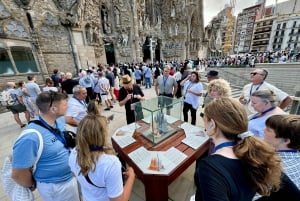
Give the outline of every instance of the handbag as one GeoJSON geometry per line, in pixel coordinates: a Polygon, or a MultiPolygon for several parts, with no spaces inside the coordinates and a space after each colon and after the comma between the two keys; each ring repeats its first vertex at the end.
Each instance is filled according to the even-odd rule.
{"type": "MultiPolygon", "coordinates": [[[[12,174],[12,155],[10,155],[5,158],[2,169],[1,174],[2,185],[4,190],[4,191],[12,201],[32,201],[34,200],[34,196],[31,190],[30,189],[20,185],[13,180],[11,176],[12,174]]],[[[25,129],[20,135],[16,141],[21,137],[24,135],[31,133],[35,133],[38,135],[39,139],[39,146],[35,163],[34,163],[32,172],[34,173],[36,169],[36,165],[41,155],[43,148],[43,139],[41,135],[37,130],[33,129],[25,129]]]]}
{"type": "Polygon", "coordinates": [[[62,131],[62,132],[58,129],[54,128],[50,126],[47,126],[44,124],[39,120],[33,120],[28,123],[34,123],[40,126],[45,128],[56,135],[57,135],[58,139],[59,140],[68,148],[74,148],[76,145],[76,133],[75,133],[71,131],[62,131]],[[64,141],[58,136],[61,136],[61,132],[63,135],[64,141]]]}

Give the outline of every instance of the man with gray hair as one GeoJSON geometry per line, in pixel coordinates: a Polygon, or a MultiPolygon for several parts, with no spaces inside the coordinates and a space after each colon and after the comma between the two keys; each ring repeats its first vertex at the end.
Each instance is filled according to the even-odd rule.
{"type": "Polygon", "coordinates": [[[278,106],[282,109],[283,109],[289,105],[292,101],[291,97],[286,93],[274,86],[266,82],[265,79],[267,78],[268,72],[266,69],[254,69],[250,74],[251,83],[248,84],[244,86],[242,93],[239,99],[240,102],[245,105],[245,109],[246,108],[249,115],[252,114],[256,113],[251,104],[250,98],[251,96],[255,91],[268,89],[272,91],[276,94],[279,104],[278,106]]]}
{"type": "Polygon", "coordinates": [[[68,101],[68,106],[67,111],[65,115],[65,120],[68,125],[72,127],[67,129],[68,130],[72,130],[70,131],[76,132],[77,128],[78,125],[82,118],[83,119],[87,114],[87,104],[85,101],[87,95],[87,91],[85,87],[78,85],[76,85],[73,89],[73,95],[68,101]]]}
{"type": "MultiPolygon", "coordinates": [[[[173,98],[177,91],[178,87],[178,86],[177,82],[175,78],[169,75],[170,71],[170,66],[171,65],[167,64],[164,66],[163,75],[161,75],[157,78],[157,82],[155,84],[155,91],[157,96],[164,96],[168,97],[173,98]]],[[[158,103],[161,104],[169,104],[167,103],[158,103]]],[[[168,115],[169,113],[169,108],[167,111],[168,115]]],[[[159,105],[162,106],[164,105],[159,105]]]]}

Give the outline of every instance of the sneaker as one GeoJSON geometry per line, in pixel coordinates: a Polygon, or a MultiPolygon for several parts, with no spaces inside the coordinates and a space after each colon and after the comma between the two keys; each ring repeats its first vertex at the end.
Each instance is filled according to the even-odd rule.
{"type": "Polygon", "coordinates": [[[103,110],[108,111],[110,110],[110,108],[106,108],[103,110]]]}
{"type": "Polygon", "coordinates": [[[113,108],[112,104],[110,107],[111,108],[113,108]]]}

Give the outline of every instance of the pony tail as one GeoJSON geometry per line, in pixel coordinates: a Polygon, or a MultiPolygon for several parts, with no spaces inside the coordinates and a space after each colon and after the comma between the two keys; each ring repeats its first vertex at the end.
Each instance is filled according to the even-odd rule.
{"type": "Polygon", "coordinates": [[[268,196],[273,191],[277,191],[280,187],[282,169],[280,164],[281,160],[272,147],[262,140],[254,136],[248,136],[243,139],[239,140],[237,145],[233,147],[234,152],[238,158],[242,161],[242,163],[245,167],[245,173],[249,180],[251,185],[255,191],[264,196],[268,196]]]}

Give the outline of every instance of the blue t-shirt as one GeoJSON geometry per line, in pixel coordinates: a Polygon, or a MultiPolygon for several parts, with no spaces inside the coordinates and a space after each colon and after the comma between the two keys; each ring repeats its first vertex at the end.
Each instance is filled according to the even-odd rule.
{"type": "MultiPolygon", "coordinates": [[[[69,166],[68,165],[68,160],[70,152],[67,148],[65,148],[63,143],[59,141],[55,134],[51,132],[47,129],[31,122],[26,128],[36,129],[40,132],[43,138],[43,150],[40,158],[36,166],[36,170],[34,174],[34,179],[40,182],[53,183],[58,183],[70,180],[72,178],[72,174],[69,166]]],[[[19,169],[32,167],[34,163],[37,156],[38,149],[39,145],[39,139],[37,134],[33,133],[31,134],[27,134],[22,137],[16,141],[13,147],[13,155],[12,166],[19,169]]],[[[57,127],[61,130],[64,126],[61,121],[57,121],[57,127]]]]}

